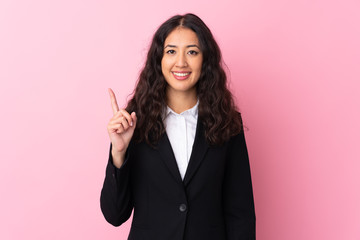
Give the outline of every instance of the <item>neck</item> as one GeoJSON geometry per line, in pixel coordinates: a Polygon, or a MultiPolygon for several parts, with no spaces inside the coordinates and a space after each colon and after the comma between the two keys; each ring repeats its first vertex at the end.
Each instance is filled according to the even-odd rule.
{"type": "Polygon", "coordinates": [[[191,108],[196,105],[197,101],[197,98],[196,91],[188,92],[171,92],[167,91],[167,103],[170,108],[175,112],[179,114],[191,108]]]}

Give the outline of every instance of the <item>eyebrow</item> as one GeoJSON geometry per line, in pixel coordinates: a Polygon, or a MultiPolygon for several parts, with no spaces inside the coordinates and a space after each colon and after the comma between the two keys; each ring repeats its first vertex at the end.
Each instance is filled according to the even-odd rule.
{"type": "MultiPolygon", "coordinates": [[[[189,45],[185,46],[188,48],[193,47],[197,47],[200,51],[200,47],[194,44],[193,45],[189,45]]],[[[177,48],[177,46],[175,45],[171,45],[169,44],[165,46],[164,49],[168,47],[177,48]]]]}

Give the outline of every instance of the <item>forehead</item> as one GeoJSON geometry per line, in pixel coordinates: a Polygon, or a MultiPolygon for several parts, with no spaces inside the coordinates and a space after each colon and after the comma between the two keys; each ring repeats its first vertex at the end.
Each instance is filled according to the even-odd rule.
{"type": "Polygon", "coordinates": [[[199,43],[198,38],[195,32],[190,29],[182,27],[177,27],[171,32],[170,33],[165,40],[164,45],[170,44],[179,46],[186,45],[194,44],[198,45],[199,43]]]}

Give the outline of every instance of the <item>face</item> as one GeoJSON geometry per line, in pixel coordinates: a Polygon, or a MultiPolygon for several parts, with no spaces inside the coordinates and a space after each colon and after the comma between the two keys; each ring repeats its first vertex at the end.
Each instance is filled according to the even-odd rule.
{"type": "Polygon", "coordinates": [[[165,40],[163,57],[161,62],[162,72],[168,84],[167,94],[180,93],[189,93],[196,94],[196,90],[195,86],[200,77],[203,58],[198,39],[196,33],[189,29],[188,28],[178,27],[169,34],[165,40]]]}

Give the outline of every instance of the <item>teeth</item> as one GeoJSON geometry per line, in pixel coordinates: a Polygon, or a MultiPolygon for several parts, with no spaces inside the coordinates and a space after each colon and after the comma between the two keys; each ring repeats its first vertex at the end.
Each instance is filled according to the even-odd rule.
{"type": "Polygon", "coordinates": [[[174,72],[173,71],[174,75],[182,77],[186,76],[190,74],[189,72],[187,73],[178,73],[174,72]]]}

